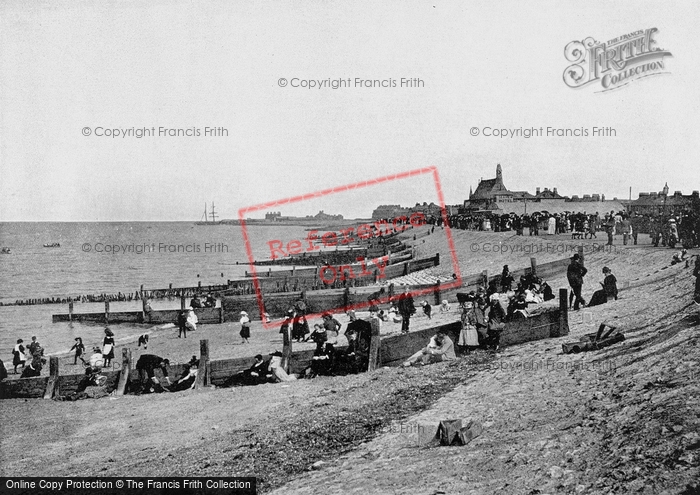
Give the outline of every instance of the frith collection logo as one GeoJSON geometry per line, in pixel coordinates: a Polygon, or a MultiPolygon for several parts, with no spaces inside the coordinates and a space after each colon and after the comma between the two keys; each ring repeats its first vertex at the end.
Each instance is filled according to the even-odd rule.
{"type": "Polygon", "coordinates": [[[620,88],[635,80],[654,75],[666,74],[664,57],[673,57],[670,52],[656,46],[655,34],[658,32],[657,28],[644,29],[620,36],[603,43],[599,42],[590,37],[580,41],[571,41],[565,48],[565,58],[573,64],[566,68],[563,75],[564,82],[571,88],[582,88],[598,81],[602,87],[601,92],[620,88]]]}

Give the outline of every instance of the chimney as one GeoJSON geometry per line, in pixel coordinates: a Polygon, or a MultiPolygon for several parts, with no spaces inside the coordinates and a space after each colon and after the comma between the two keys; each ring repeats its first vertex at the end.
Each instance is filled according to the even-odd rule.
{"type": "Polygon", "coordinates": [[[557,195],[557,188],[555,187],[554,186],[553,191],[554,195],[557,195]]]}
{"type": "Polygon", "coordinates": [[[539,195],[541,191],[541,189],[542,188],[538,187],[536,189],[536,195],[539,195]]]}

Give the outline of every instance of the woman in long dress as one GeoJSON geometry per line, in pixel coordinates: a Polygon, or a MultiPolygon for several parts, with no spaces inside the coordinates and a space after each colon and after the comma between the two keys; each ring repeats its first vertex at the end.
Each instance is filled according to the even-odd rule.
{"type": "Polygon", "coordinates": [[[13,359],[14,373],[17,374],[17,366],[21,365],[24,370],[26,360],[25,349],[23,345],[23,339],[18,339],[16,345],[13,350],[13,359]]]}
{"type": "Polygon", "coordinates": [[[556,233],[556,220],[554,216],[550,216],[549,220],[548,221],[548,229],[547,233],[550,235],[555,235],[556,233]]]}
{"type": "Polygon", "coordinates": [[[114,357],[114,334],[109,328],[105,328],[105,337],[103,341],[103,346],[102,351],[105,368],[111,365],[111,361],[114,357]]]}
{"type": "Polygon", "coordinates": [[[239,321],[241,325],[241,329],[239,334],[243,340],[242,343],[249,343],[250,333],[250,319],[246,311],[241,311],[240,314],[241,316],[239,321]]]}
{"type": "Polygon", "coordinates": [[[478,335],[476,325],[477,319],[472,301],[464,303],[464,307],[461,319],[462,327],[458,341],[458,347],[466,348],[467,352],[478,347],[479,345],[478,335]]]}

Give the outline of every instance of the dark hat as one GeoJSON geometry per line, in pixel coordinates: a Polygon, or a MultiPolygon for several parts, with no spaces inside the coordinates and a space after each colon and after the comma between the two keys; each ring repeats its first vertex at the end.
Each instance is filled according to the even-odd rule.
{"type": "Polygon", "coordinates": [[[576,253],[570,258],[573,260],[579,260],[580,258],[579,254],[577,253],[576,253]]]}
{"type": "Polygon", "coordinates": [[[256,360],[262,360],[263,358],[264,357],[260,354],[257,354],[255,357],[256,360]]]}
{"type": "Polygon", "coordinates": [[[113,336],[114,335],[112,331],[108,328],[105,328],[105,334],[109,336],[113,336]]]}
{"type": "Polygon", "coordinates": [[[281,357],[284,355],[279,351],[273,351],[268,355],[277,357],[281,357]]]}
{"type": "Polygon", "coordinates": [[[603,266],[603,270],[602,268],[603,273],[611,272],[611,271],[609,267],[605,266],[604,268],[603,266]]]}

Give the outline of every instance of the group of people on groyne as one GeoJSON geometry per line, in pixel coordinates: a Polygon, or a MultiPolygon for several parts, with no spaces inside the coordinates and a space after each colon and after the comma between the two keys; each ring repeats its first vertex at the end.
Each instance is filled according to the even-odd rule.
{"type": "MultiPolygon", "coordinates": [[[[20,378],[28,378],[41,376],[47,360],[44,354],[44,348],[38,341],[36,336],[32,336],[30,343],[25,347],[23,338],[18,339],[12,351],[13,374],[18,374],[18,368],[22,369],[20,378]]],[[[74,345],[70,349],[74,357],[73,365],[78,365],[79,359],[83,367],[98,371],[105,367],[111,366],[114,355],[114,349],[115,343],[114,334],[110,328],[105,328],[102,347],[94,346],[92,355],[86,360],[86,350],[82,337],[76,337],[74,345]]],[[[5,371],[5,367],[0,359],[0,367],[5,371]]]]}

